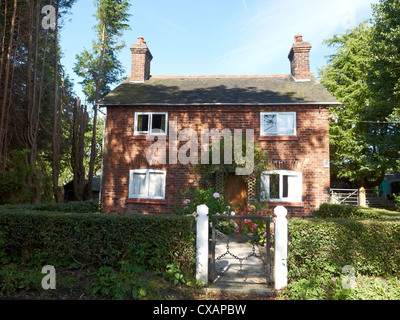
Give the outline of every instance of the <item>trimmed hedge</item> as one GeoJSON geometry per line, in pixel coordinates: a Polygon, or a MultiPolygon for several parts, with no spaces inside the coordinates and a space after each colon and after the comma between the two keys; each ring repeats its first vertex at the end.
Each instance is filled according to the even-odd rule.
{"type": "Polygon", "coordinates": [[[35,265],[72,266],[70,265],[97,267],[106,265],[115,267],[122,260],[154,270],[164,270],[167,264],[177,261],[189,267],[193,267],[195,246],[194,239],[194,217],[168,216],[108,215],[100,214],[70,214],[29,210],[12,209],[6,210],[0,210],[0,264],[14,263],[23,263],[29,265],[35,265]]]}
{"type": "Polygon", "coordinates": [[[325,220],[316,218],[312,219],[294,219],[289,219],[289,254],[288,258],[289,278],[293,282],[301,279],[311,279],[318,276],[327,275],[332,277],[341,275],[342,268],[347,265],[353,266],[360,275],[391,277],[400,275],[400,222],[376,221],[364,221],[353,219],[335,219],[325,220]]]}
{"type": "Polygon", "coordinates": [[[69,202],[57,204],[58,203],[36,204],[22,204],[12,205],[12,204],[0,206],[0,211],[21,210],[49,211],[52,211],[68,213],[91,213],[100,212],[99,200],[88,200],[90,201],[76,202],[69,202]]]}
{"type": "Polygon", "coordinates": [[[317,213],[317,217],[324,218],[345,218],[358,219],[356,218],[365,219],[393,220],[398,220],[400,223],[400,213],[395,212],[383,209],[353,206],[342,204],[336,204],[326,203],[321,205],[317,213]]]}

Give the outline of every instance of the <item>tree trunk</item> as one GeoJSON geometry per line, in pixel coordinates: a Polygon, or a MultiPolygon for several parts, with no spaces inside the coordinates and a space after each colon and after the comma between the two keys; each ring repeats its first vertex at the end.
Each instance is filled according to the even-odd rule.
{"type": "Polygon", "coordinates": [[[98,109],[97,111],[98,106],[97,105],[99,98],[102,82],[103,69],[105,46],[105,36],[106,26],[103,22],[102,35],[99,63],[99,71],[96,83],[96,88],[94,105],[93,128],[91,146],[90,163],[89,168],[88,181],[87,186],[85,192],[85,199],[88,200],[92,199],[92,190],[94,171],[95,162],[97,153],[96,144],[97,122],[97,117],[98,109]]]}
{"type": "MultiPolygon", "coordinates": [[[[11,52],[14,33],[16,16],[17,8],[17,0],[14,0],[13,14],[11,22],[10,33],[10,37],[7,52],[7,58],[5,70],[5,75],[4,86],[3,97],[0,112],[0,144],[3,146],[5,134],[6,129],[5,127],[6,107],[7,103],[8,89],[9,76],[11,60],[11,52]]],[[[3,148],[0,148],[0,170],[4,170],[6,165],[6,155],[1,153],[3,148]]]]}
{"type": "Polygon", "coordinates": [[[76,99],[74,106],[73,112],[72,133],[72,141],[71,164],[73,172],[74,178],[73,183],[74,195],[75,201],[84,201],[85,181],[85,169],[83,159],[84,161],[84,149],[85,145],[84,141],[86,128],[87,114],[86,105],[84,108],[81,104],[79,99],[76,99]]]}
{"type": "Polygon", "coordinates": [[[54,194],[56,203],[60,203],[64,201],[61,187],[58,186],[59,181],[60,165],[60,151],[59,128],[59,112],[58,89],[58,64],[59,60],[58,53],[58,12],[59,8],[57,3],[56,8],[55,33],[54,48],[55,52],[54,73],[54,93],[53,116],[53,125],[52,146],[53,150],[52,167],[53,189],[54,194]]]}

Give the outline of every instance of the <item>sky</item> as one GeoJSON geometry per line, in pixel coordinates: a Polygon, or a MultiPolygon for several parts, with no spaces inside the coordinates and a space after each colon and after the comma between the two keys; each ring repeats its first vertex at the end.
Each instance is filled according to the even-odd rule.
{"type": "MultiPolygon", "coordinates": [[[[288,55],[296,34],[302,34],[303,40],[311,43],[310,62],[311,71],[317,75],[319,69],[327,63],[326,56],[334,52],[322,42],[336,34],[344,33],[350,28],[372,17],[371,3],[377,3],[379,0],[167,0],[131,0],[130,17],[129,23],[131,30],[125,32],[122,39],[127,45],[118,55],[128,77],[131,65],[131,53],[129,47],[136,42],[139,35],[144,38],[153,56],[151,71],[151,75],[259,75],[290,74],[288,55]]],[[[75,85],[75,93],[84,101],[84,96],[78,83],[83,80],[74,74],[73,69],[77,55],[85,48],[90,50],[95,34],[92,26],[96,25],[94,0],[77,0],[69,15],[63,18],[64,24],[61,32],[62,64],[75,85]]]]}

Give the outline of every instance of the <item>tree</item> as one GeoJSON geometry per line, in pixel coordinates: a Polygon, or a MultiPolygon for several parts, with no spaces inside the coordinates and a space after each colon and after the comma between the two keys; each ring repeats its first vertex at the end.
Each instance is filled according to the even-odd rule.
{"type": "Polygon", "coordinates": [[[399,119],[396,109],[400,104],[400,22],[398,18],[400,14],[400,3],[396,1],[381,0],[379,4],[373,6],[374,15],[372,23],[363,23],[342,35],[336,36],[325,42],[337,49],[337,53],[329,57],[328,64],[320,72],[322,82],[337,99],[345,104],[345,108],[335,108],[331,110],[338,115],[338,123],[332,123],[330,128],[331,142],[332,173],[339,178],[345,178],[359,186],[370,187],[379,185],[387,172],[395,170],[398,166],[400,143],[400,128],[399,119]]]}
{"type": "Polygon", "coordinates": [[[97,11],[96,16],[98,23],[95,27],[97,34],[97,39],[93,42],[93,47],[91,52],[85,49],[77,58],[74,70],[78,75],[84,79],[81,83],[88,102],[93,103],[93,126],[89,170],[87,188],[85,194],[85,199],[90,199],[92,191],[92,183],[97,152],[96,144],[97,112],[97,105],[100,99],[110,92],[110,85],[117,82],[121,81],[122,67],[119,61],[117,60],[116,55],[126,44],[118,42],[124,31],[130,29],[129,25],[126,22],[129,16],[128,11],[130,5],[127,0],[119,0],[115,1],[107,0],[96,0],[97,11]]]}
{"type": "Polygon", "coordinates": [[[379,180],[383,171],[378,169],[379,164],[374,162],[370,155],[377,148],[369,144],[366,140],[366,135],[368,131],[368,125],[363,122],[371,94],[366,82],[367,73],[370,65],[370,53],[369,44],[371,40],[372,27],[367,21],[341,35],[334,35],[332,39],[324,40],[327,45],[336,49],[336,53],[328,57],[328,63],[320,71],[321,83],[345,106],[331,108],[331,113],[335,114],[338,118],[337,122],[331,121],[330,126],[330,147],[332,180],[344,179],[359,186],[366,186],[370,182],[374,183],[379,180]]]}
{"type": "MultiPolygon", "coordinates": [[[[16,168],[15,154],[25,155],[26,170],[19,170],[26,173],[27,194],[31,195],[31,202],[39,202],[43,191],[43,178],[47,176],[47,165],[54,163],[60,166],[61,159],[54,150],[58,150],[64,139],[60,129],[65,121],[63,109],[70,99],[72,94],[72,90],[63,88],[69,82],[61,80],[63,71],[60,61],[60,48],[58,42],[58,28],[54,29],[45,28],[42,22],[45,18],[41,10],[46,6],[56,7],[59,13],[55,16],[57,21],[68,12],[75,0],[56,0],[46,1],[40,0],[24,1],[6,0],[0,2],[0,43],[2,44],[0,61],[0,169],[3,173],[12,172],[16,168]]],[[[55,170],[50,171],[54,178],[58,177],[57,166],[55,170]]],[[[22,164],[18,162],[19,169],[22,164]]]]}
{"type": "Polygon", "coordinates": [[[74,193],[74,197],[76,201],[83,201],[84,196],[85,182],[85,168],[84,164],[85,142],[85,135],[88,117],[87,112],[87,106],[82,105],[79,99],[76,100],[73,106],[72,116],[71,131],[71,165],[74,178],[73,185],[74,193]]]}
{"type": "MultiPolygon", "coordinates": [[[[399,158],[400,140],[400,124],[398,114],[400,106],[400,1],[381,0],[378,4],[371,6],[373,7],[374,27],[372,32],[370,69],[368,73],[367,83],[370,91],[373,92],[368,109],[365,115],[365,120],[373,120],[375,123],[370,126],[367,141],[372,144],[379,140],[381,147],[379,151],[380,157],[378,161],[385,163],[387,168],[396,169],[396,162],[399,158]]],[[[397,164],[397,170],[400,169],[397,164]]]]}
{"type": "MultiPolygon", "coordinates": [[[[7,143],[5,139],[6,131],[7,129],[5,125],[6,114],[8,115],[7,108],[8,86],[10,74],[11,54],[12,46],[13,42],[17,9],[17,0],[14,0],[13,10],[12,17],[10,25],[10,32],[8,44],[7,49],[5,74],[5,78],[3,86],[4,89],[2,94],[0,114],[0,170],[5,170],[7,156],[6,145],[7,143]]],[[[4,51],[5,47],[4,44],[6,41],[6,35],[7,25],[6,21],[7,13],[7,3],[6,1],[4,11],[4,21],[2,41],[2,51],[0,67],[0,84],[3,72],[4,51]]]]}

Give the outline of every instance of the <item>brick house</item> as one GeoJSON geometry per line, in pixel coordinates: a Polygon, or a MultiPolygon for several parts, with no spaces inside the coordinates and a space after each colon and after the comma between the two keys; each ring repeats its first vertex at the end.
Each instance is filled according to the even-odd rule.
{"type": "Polygon", "coordinates": [[[233,188],[242,193],[242,201],[248,201],[255,197],[268,202],[270,206],[284,205],[292,216],[310,215],[320,204],[328,201],[330,184],[329,153],[329,107],[338,103],[310,72],[309,61],[310,44],[297,35],[289,54],[291,74],[286,75],[244,76],[151,76],[150,71],[152,55],[143,38],[139,37],[137,44],[131,45],[132,59],[131,76],[111,92],[99,105],[107,109],[101,200],[105,211],[111,213],[169,214],[175,205],[183,204],[179,193],[188,188],[202,188],[202,182],[191,170],[191,164],[179,163],[149,163],[146,153],[158,138],[167,142],[166,159],[170,160],[172,139],[170,134],[172,123],[177,133],[189,127],[199,134],[202,129],[253,129],[255,139],[261,149],[267,152],[274,166],[274,170],[264,170],[260,181],[250,182],[242,179],[242,186],[233,174],[224,185],[217,173],[215,180],[215,186],[219,192],[224,193],[224,188],[233,188]]]}

